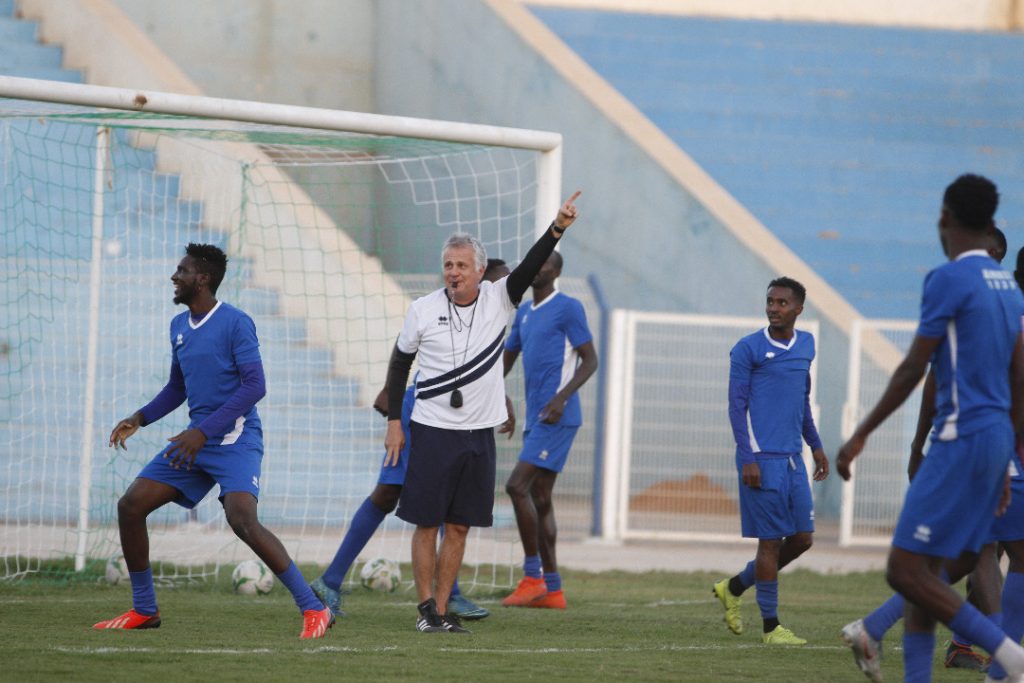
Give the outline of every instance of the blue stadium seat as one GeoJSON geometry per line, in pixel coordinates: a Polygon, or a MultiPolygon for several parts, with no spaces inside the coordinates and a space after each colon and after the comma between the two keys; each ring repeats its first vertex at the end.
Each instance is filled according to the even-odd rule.
{"type": "Polygon", "coordinates": [[[922,275],[943,260],[935,229],[943,187],[963,171],[989,175],[1000,187],[1003,203],[997,216],[1014,252],[1024,241],[1024,110],[1024,35],[849,26],[808,23],[706,19],[535,7],[531,11],[699,163],[713,177],[866,316],[916,318],[922,275]]]}

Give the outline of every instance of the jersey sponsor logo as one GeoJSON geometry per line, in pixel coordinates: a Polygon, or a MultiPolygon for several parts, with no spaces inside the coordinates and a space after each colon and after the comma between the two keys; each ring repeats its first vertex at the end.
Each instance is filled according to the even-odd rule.
{"type": "Polygon", "coordinates": [[[931,531],[930,527],[923,525],[918,525],[918,526],[913,536],[915,539],[924,543],[930,543],[931,538],[931,531]]]}
{"type": "Polygon", "coordinates": [[[982,269],[982,273],[987,285],[990,289],[1005,290],[1017,289],[1017,285],[1011,273],[1004,270],[988,269],[982,269]]]}
{"type": "Polygon", "coordinates": [[[177,336],[176,342],[176,346],[179,346],[183,344],[183,334],[179,333],[177,336]]]}

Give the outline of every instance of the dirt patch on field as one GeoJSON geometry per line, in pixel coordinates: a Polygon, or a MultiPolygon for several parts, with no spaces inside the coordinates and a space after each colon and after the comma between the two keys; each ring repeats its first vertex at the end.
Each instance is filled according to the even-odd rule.
{"type": "Polygon", "coordinates": [[[630,499],[630,510],[637,512],[660,512],[735,515],[738,513],[738,505],[735,499],[730,496],[724,488],[714,483],[705,474],[698,474],[686,480],[667,480],[656,483],[630,499]]]}

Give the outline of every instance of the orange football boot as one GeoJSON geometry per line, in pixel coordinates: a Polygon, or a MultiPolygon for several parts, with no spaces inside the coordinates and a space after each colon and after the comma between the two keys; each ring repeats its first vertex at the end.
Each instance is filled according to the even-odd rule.
{"type": "Polygon", "coordinates": [[[535,608],[566,609],[567,605],[563,590],[560,589],[556,591],[548,592],[532,601],[526,607],[535,608]]]}
{"type": "Polygon", "coordinates": [[[524,577],[519,583],[514,591],[502,601],[502,605],[511,607],[520,606],[526,606],[534,600],[543,596],[548,592],[543,578],[524,577]]]}
{"type": "Polygon", "coordinates": [[[159,613],[152,615],[145,615],[138,613],[133,609],[115,618],[99,622],[93,625],[93,629],[101,630],[110,629],[142,629],[159,628],[161,624],[159,613]]]}
{"type": "Polygon", "coordinates": [[[334,615],[329,607],[325,607],[321,610],[308,610],[303,613],[303,629],[300,635],[300,639],[304,639],[323,638],[329,628],[331,628],[335,622],[334,615]]]}

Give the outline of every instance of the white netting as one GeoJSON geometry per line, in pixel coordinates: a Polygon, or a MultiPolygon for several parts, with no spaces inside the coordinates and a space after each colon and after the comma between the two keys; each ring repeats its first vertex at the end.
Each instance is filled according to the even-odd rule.
{"type": "MultiPolygon", "coordinates": [[[[170,358],[166,327],[175,312],[169,278],[188,241],[223,245],[231,260],[218,297],[247,311],[256,322],[268,383],[268,395],[259,405],[266,442],[260,515],[299,561],[326,562],[332,555],[350,517],[373,488],[380,465],[384,422],[369,406],[383,382],[385,364],[410,299],[440,284],[440,244],[456,229],[480,236],[491,255],[515,263],[533,241],[538,153],[522,150],[104,111],[0,99],[0,505],[0,578],[51,569],[77,552],[81,475],[90,480],[85,555],[97,562],[118,551],[115,502],[146,461],[188,423],[184,408],[136,434],[122,454],[105,447],[112,425],[148,401],[166,381],[170,358]],[[90,319],[94,322],[96,353],[89,357],[90,319]],[[90,316],[90,293],[98,293],[98,315],[90,316]],[[80,473],[83,455],[91,451],[92,467],[80,473]],[[89,396],[88,368],[95,368],[95,389],[89,396]],[[97,143],[110,148],[97,156],[97,143]]],[[[227,529],[217,499],[211,495],[192,513],[171,505],[150,516],[152,555],[167,578],[200,576],[251,554],[227,529]]],[[[512,519],[499,515],[500,527],[474,533],[466,558],[482,583],[507,585],[516,536],[512,519]]],[[[363,555],[409,558],[406,525],[390,517],[363,555]]]]}

